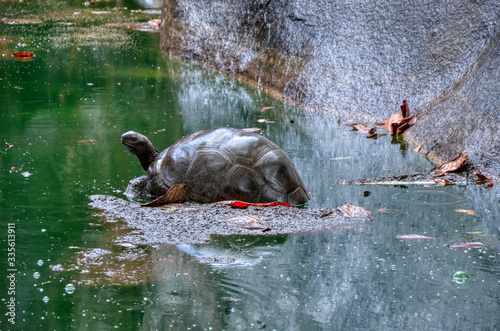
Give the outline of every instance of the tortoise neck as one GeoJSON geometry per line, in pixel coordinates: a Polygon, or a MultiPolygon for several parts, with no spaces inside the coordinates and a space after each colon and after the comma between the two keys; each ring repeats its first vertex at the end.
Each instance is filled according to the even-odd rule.
{"type": "Polygon", "coordinates": [[[151,148],[149,148],[141,153],[137,155],[140,161],[141,165],[145,171],[148,171],[148,169],[150,165],[154,160],[159,153],[158,152],[152,145],[151,148]]]}

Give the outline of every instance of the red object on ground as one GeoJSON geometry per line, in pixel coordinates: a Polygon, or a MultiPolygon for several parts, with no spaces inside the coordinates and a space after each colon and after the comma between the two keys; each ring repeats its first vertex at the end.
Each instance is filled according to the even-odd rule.
{"type": "Polygon", "coordinates": [[[224,201],[220,201],[216,203],[219,204],[223,204],[231,206],[233,208],[238,208],[243,209],[249,207],[247,206],[264,207],[269,207],[280,206],[291,207],[293,206],[289,204],[284,202],[279,202],[259,203],[251,203],[243,201],[235,200],[226,200],[224,201]]]}

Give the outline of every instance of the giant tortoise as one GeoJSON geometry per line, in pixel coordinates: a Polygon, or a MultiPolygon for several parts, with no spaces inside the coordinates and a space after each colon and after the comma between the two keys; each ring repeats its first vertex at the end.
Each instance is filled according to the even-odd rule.
{"type": "Polygon", "coordinates": [[[283,202],[293,205],[304,205],[311,197],[291,160],[282,149],[265,137],[255,133],[233,128],[219,128],[210,130],[195,132],[185,136],[159,154],[147,137],[134,131],[125,132],[121,138],[122,143],[134,154],[138,157],[142,166],[149,173],[146,185],[148,194],[159,197],[166,194],[169,189],[181,185],[185,192],[183,200],[202,203],[209,203],[224,200],[240,200],[252,203],[283,202]]]}

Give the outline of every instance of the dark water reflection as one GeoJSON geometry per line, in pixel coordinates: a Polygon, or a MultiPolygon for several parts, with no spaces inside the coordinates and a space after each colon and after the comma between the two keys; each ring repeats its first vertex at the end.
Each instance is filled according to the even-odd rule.
{"type": "MultiPolygon", "coordinates": [[[[273,99],[268,95],[194,65],[170,59],[158,51],[158,36],[125,30],[83,25],[66,26],[47,24],[1,25],[3,34],[13,41],[1,46],[0,71],[0,136],[16,146],[0,150],[0,217],[2,224],[0,275],[5,280],[7,272],[7,222],[16,223],[16,324],[14,328],[1,310],[0,329],[156,329],[274,329],[278,330],[387,329],[498,329],[500,301],[499,278],[500,189],[481,186],[454,187],[341,186],[333,184],[337,179],[371,177],[429,170],[433,165],[403,144],[392,144],[388,136],[373,141],[336,124],[337,118],[309,113],[273,99]],[[291,157],[314,196],[309,207],[333,207],[349,202],[374,210],[375,222],[369,227],[354,231],[280,237],[217,238],[211,245],[170,248],[142,248],[148,257],[131,265],[112,244],[116,233],[99,223],[87,206],[89,194],[121,195],[129,180],[144,173],[137,160],[120,145],[119,136],[127,130],[136,130],[149,136],[158,149],[163,149],[183,135],[197,130],[223,126],[262,128],[263,134],[279,144],[291,157]],[[94,276],[92,267],[61,273],[48,266],[73,264],[79,251],[98,248],[109,251],[111,280],[82,285],[94,276]],[[36,53],[32,61],[18,63],[9,54],[25,48],[36,53]],[[397,240],[397,234],[425,234],[439,239],[414,241],[397,240]],[[453,248],[448,245],[481,240],[484,249],[453,248]],[[141,271],[142,278],[127,282],[123,265],[141,271]],[[464,270],[470,278],[462,285],[451,281],[455,271],[464,270]],[[74,282],[76,289],[71,295],[65,286],[74,282]],[[455,209],[475,210],[475,215],[460,213],[455,209]],[[266,118],[274,123],[257,123],[258,118],[266,118]],[[367,189],[373,193],[366,198],[362,193],[367,189]],[[275,109],[259,112],[264,106],[275,109]],[[10,173],[11,167],[22,170],[10,173]]],[[[10,299],[5,287],[0,297],[3,303],[10,299]]],[[[68,3],[80,11],[81,3],[68,3]]],[[[133,1],[126,4],[135,9],[133,1]]]]}

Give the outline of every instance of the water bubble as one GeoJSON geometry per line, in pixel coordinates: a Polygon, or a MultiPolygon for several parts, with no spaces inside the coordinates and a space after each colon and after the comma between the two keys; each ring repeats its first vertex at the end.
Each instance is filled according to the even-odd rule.
{"type": "Polygon", "coordinates": [[[42,300],[46,303],[48,303],[49,299],[50,300],[48,296],[44,296],[42,300]]]}
{"type": "Polygon", "coordinates": [[[454,281],[458,284],[463,284],[467,280],[469,276],[464,272],[460,270],[456,272],[455,272],[453,276],[453,281],[454,281]]]}
{"type": "Polygon", "coordinates": [[[66,285],[65,289],[66,293],[70,294],[74,293],[75,289],[76,289],[74,285],[70,283],[66,285]]]}
{"type": "Polygon", "coordinates": [[[43,259],[42,261],[41,259],[37,261],[37,265],[40,266],[42,266],[44,264],[43,259]]]}
{"type": "Polygon", "coordinates": [[[33,276],[35,279],[39,279],[40,275],[40,273],[38,272],[34,272],[33,276]]]}

